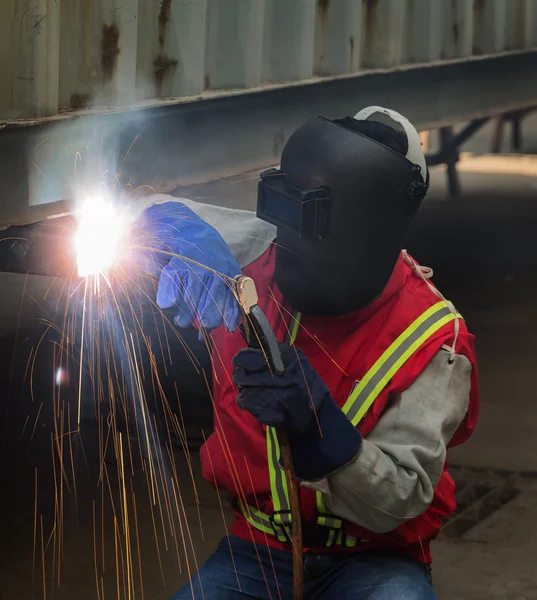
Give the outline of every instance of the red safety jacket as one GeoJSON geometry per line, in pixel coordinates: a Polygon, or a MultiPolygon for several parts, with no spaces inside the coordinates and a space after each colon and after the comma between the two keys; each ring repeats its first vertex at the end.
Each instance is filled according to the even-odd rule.
{"type": "MultiPolygon", "coordinates": [[[[333,318],[301,317],[299,325],[274,282],[275,251],[273,246],[242,272],[256,281],[260,307],[265,313],[279,341],[290,339],[302,350],[327,386],[335,400],[365,437],[372,430],[383,411],[390,396],[407,390],[443,345],[453,343],[455,317],[413,269],[411,259],[402,254],[382,295],[371,305],[353,313],[333,318]]],[[[263,426],[249,413],[238,408],[235,401],[237,392],[232,380],[232,357],[246,345],[238,331],[232,335],[221,328],[213,333],[214,408],[215,430],[201,450],[203,476],[214,485],[230,492],[236,499],[236,518],[231,532],[242,538],[284,549],[292,549],[285,536],[287,522],[279,516],[286,499],[275,483],[278,477],[286,483],[278,464],[279,452],[273,431],[263,426]]],[[[442,521],[455,510],[455,485],[446,467],[435,490],[433,501],[426,512],[385,534],[376,534],[334,515],[325,515],[322,494],[300,486],[300,499],[303,521],[331,527],[333,531],[326,546],[303,549],[321,553],[333,551],[355,551],[363,549],[391,548],[411,555],[423,562],[430,562],[429,542],[439,533],[442,521]]],[[[477,371],[472,338],[460,317],[456,352],[467,357],[472,365],[472,389],[469,409],[465,419],[453,437],[450,447],[460,444],[470,436],[475,426],[478,410],[477,371]]]]}

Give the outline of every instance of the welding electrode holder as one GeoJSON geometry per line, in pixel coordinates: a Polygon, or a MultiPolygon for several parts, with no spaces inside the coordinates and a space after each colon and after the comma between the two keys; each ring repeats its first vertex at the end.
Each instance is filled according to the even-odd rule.
{"type": "Polygon", "coordinates": [[[236,286],[236,294],[242,314],[242,322],[240,326],[241,333],[245,341],[250,348],[258,349],[263,351],[271,369],[278,375],[282,375],[285,369],[276,337],[265,315],[257,304],[258,298],[255,284],[251,278],[240,275],[235,278],[236,286]]]}
{"type": "MultiPolygon", "coordinates": [[[[235,278],[236,296],[242,313],[241,334],[249,347],[262,350],[271,369],[278,375],[283,375],[285,368],[276,337],[265,315],[258,305],[258,298],[254,281],[248,277],[240,275],[235,278]]],[[[291,515],[291,535],[293,558],[293,600],[303,600],[303,583],[302,528],[297,481],[289,441],[284,432],[278,431],[278,438],[280,445],[280,455],[288,486],[291,515]]]]}

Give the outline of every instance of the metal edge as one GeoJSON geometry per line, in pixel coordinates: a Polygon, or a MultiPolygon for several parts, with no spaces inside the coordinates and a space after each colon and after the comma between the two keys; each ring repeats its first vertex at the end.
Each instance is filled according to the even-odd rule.
{"type": "Polygon", "coordinates": [[[208,102],[223,99],[242,97],[248,98],[253,95],[269,93],[282,90],[313,86],[321,86],[334,82],[353,80],[374,76],[383,75],[389,76],[398,73],[405,73],[427,69],[445,69],[462,64],[494,62],[500,59],[520,57],[527,55],[533,55],[537,60],[537,47],[512,51],[506,51],[491,55],[474,55],[469,57],[450,59],[437,60],[421,63],[403,64],[392,68],[374,69],[365,69],[355,73],[349,73],[333,76],[321,77],[317,76],[297,81],[261,84],[259,87],[215,90],[206,90],[197,95],[171,98],[149,99],[124,107],[108,106],[61,112],[57,115],[30,119],[0,120],[0,135],[3,130],[37,126],[73,120],[107,116],[114,117],[131,114],[141,111],[156,110],[208,102]]]}

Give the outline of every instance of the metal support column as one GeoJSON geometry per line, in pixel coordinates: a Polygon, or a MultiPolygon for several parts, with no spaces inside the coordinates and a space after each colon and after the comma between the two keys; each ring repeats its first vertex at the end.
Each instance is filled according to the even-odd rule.
{"type": "Polygon", "coordinates": [[[507,122],[511,122],[511,150],[517,152],[522,150],[523,143],[522,138],[522,121],[534,108],[528,108],[528,109],[506,113],[498,116],[495,122],[495,126],[491,144],[491,152],[496,154],[501,152],[502,148],[504,126],[507,122]]]}
{"type": "Polygon", "coordinates": [[[440,147],[440,151],[435,154],[426,156],[428,167],[444,164],[447,166],[447,173],[449,196],[456,197],[460,195],[461,189],[456,166],[459,160],[459,147],[474,135],[488,122],[489,118],[480,118],[472,121],[458,133],[454,134],[453,126],[444,126],[439,129],[440,147]]]}
{"type": "Polygon", "coordinates": [[[460,182],[458,177],[457,168],[457,164],[459,160],[459,152],[458,147],[453,147],[450,143],[454,139],[453,131],[453,127],[449,126],[440,128],[439,133],[441,145],[445,154],[445,162],[447,169],[448,192],[450,197],[456,197],[460,196],[461,190],[460,182]]]}

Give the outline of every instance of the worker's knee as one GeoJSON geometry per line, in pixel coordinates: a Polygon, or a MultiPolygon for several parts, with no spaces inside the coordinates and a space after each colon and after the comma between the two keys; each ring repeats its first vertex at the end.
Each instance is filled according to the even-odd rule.
{"type": "Polygon", "coordinates": [[[385,583],[378,585],[379,586],[366,597],[370,600],[398,600],[402,598],[406,600],[438,600],[438,597],[428,579],[416,579],[411,577],[401,576],[392,579],[385,583]]]}
{"type": "Polygon", "coordinates": [[[237,596],[235,588],[237,587],[236,577],[234,577],[233,564],[229,544],[225,538],[219,545],[217,549],[191,578],[176,594],[172,596],[171,600],[217,600],[232,600],[237,596]]]}
{"type": "Polygon", "coordinates": [[[426,566],[412,559],[401,556],[392,556],[381,553],[361,554],[346,562],[344,566],[333,574],[334,578],[327,597],[362,600],[366,598],[370,600],[398,600],[402,597],[406,600],[439,600],[430,581],[426,566]]]}
{"type": "Polygon", "coordinates": [[[423,564],[405,557],[394,557],[386,562],[386,575],[385,589],[382,585],[378,595],[372,596],[376,600],[389,600],[401,598],[408,600],[439,600],[431,583],[430,574],[426,566],[423,564]]]}
{"type": "Polygon", "coordinates": [[[222,581],[218,572],[213,573],[209,570],[205,570],[205,572],[194,575],[191,580],[184,585],[177,593],[172,596],[171,600],[231,600],[236,596],[232,595],[228,597],[222,587],[222,581]]]}
{"type": "Polygon", "coordinates": [[[233,537],[223,539],[217,549],[202,566],[198,572],[170,600],[241,600],[254,597],[278,597],[278,585],[288,586],[292,585],[292,562],[290,553],[279,551],[270,552],[265,546],[256,546],[252,543],[233,537]],[[278,583],[274,577],[275,567],[279,573],[278,583]]]}

